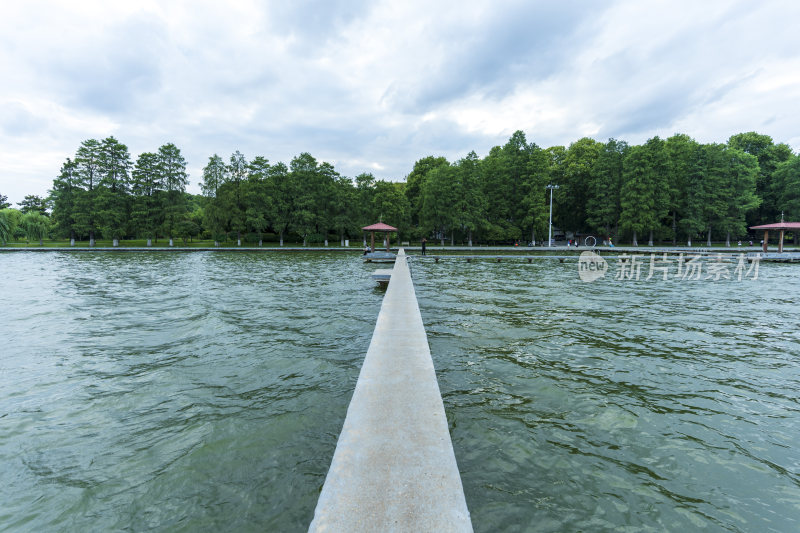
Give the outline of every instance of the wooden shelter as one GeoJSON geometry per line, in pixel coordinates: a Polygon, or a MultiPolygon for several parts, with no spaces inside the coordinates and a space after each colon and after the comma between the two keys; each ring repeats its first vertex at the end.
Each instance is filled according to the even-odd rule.
{"type": "Polygon", "coordinates": [[[390,253],[390,232],[397,232],[397,228],[395,228],[382,222],[380,222],[369,226],[363,227],[362,230],[370,232],[370,248],[371,252],[375,252],[375,233],[386,233],[386,251],[390,253]]]}
{"type": "Polygon", "coordinates": [[[766,253],[768,244],[769,232],[773,230],[779,231],[778,250],[779,254],[783,252],[783,242],[785,231],[792,231],[796,232],[800,231],[800,222],[783,222],[783,216],[781,222],[777,223],[755,226],[753,226],[749,229],[756,230],[763,230],[764,234],[762,250],[766,253]]]}

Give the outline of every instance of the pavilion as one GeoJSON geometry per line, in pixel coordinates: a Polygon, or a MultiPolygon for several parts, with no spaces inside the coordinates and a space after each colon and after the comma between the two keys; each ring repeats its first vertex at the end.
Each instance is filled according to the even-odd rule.
{"type": "Polygon", "coordinates": [[[783,253],[783,245],[784,235],[786,231],[792,231],[796,232],[800,231],[800,222],[783,222],[783,214],[781,217],[781,222],[763,225],[753,226],[749,229],[756,230],[764,230],[764,234],[762,250],[766,254],[768,244],[769,232],[772,230],[779,231],[778,248],[779,253],[783,253]]]}
{"type": "Polygon", "coordinates": [[[382,222],[380,222],[369,226],[363,227],[362,230],[369,231],[371,236],[370,241],[370,248],[371,252],[375,252],[375,232],[386,233],[386,251],[390,253],[390,233],[399,231],[395,228],[382,222]]]}

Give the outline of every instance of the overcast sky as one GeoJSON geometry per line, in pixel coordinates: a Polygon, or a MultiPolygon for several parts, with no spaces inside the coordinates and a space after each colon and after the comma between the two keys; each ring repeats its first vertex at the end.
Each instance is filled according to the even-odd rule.
{"type": "Polygon", "coordinates": [[[191,192],[198,192],[203,167],[214,152],[227,159],[234,150],[286,163],[305,150],[349,177],[367,171],[382,179],[402,180],[421,156],[442,155],[453,161],[474,150],[482,157],[518,129],[542,147],[570,143],[586,135],[604,141],[611,136],[637,145],[652,136],[685,132],[701,142],[725,142],[731,134],[755,130],[800,149],[800,3],[796,1],[629,0],[621,1],[416,1],[229,1],[41,2],[0,2],[0,192],[15,204],[27,194],[45,195],[66,157],[72,157],[83,139],[113,136],[128,145],[132,158],[172,141],[188,160],[191,192]]]}

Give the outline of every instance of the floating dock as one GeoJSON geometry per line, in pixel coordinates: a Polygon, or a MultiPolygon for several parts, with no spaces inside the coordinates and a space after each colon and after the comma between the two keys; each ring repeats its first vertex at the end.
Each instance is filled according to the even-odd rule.
{"type": "Polygon", "coordinates": [[[800,252],[760,252],[756,253],[750,253],[746,256],[751,260],[756,259],[767,262],[800,262],[800,252]]]}
{"type": "Polygon", "coordinates": [[[472,526],[452,445],[442,400],[405,253],[401,248],[391,274],[391,278],[335,451],[309,530],[313,532],[471,532],[472,526]]]}
{"type": "Polygon", "coordinates": [[[384,287],[388,285],[390,281],[393,269],[377,269],[371,276],[373,280],[377,282],[380,286],[384,287]]]}

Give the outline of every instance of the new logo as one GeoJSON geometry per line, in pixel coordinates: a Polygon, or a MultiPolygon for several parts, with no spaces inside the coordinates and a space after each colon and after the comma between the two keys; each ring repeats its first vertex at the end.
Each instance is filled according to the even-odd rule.
{"type": "Polygon", "coordinates": [[[608,263],[600,255],[593,251],[585,251],[581,253],[578,263],[578,271],[580,279],[584,282],[592,282],[604,277],[608,269],[608,263]]]}

